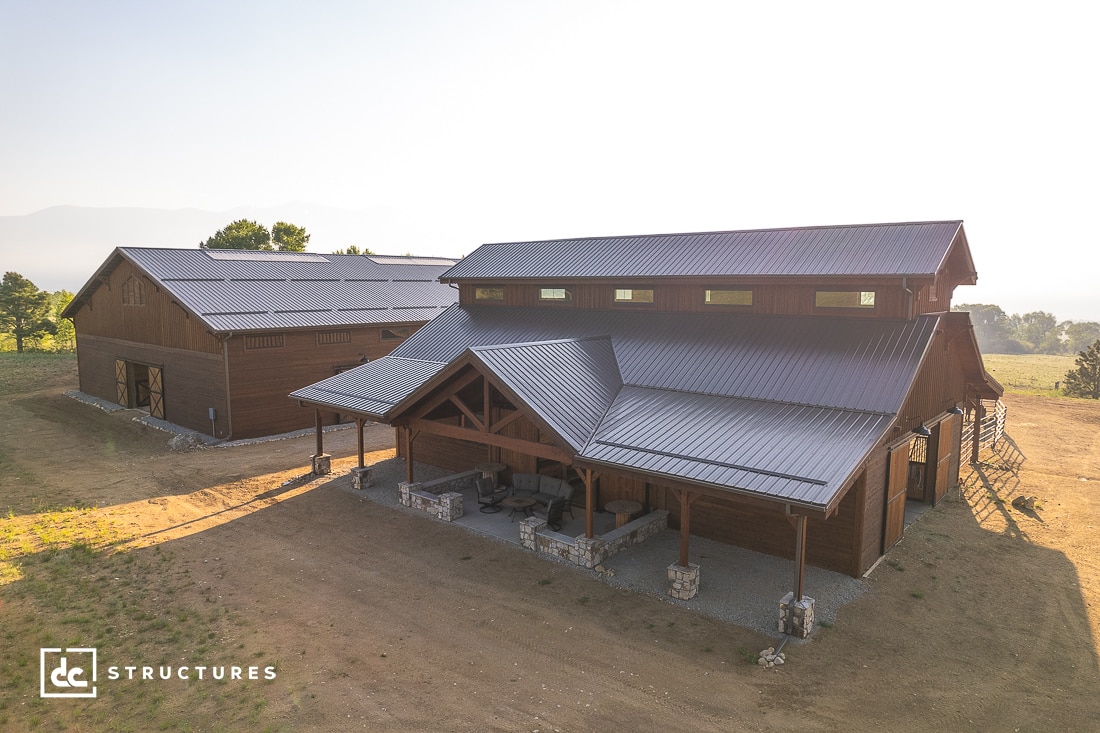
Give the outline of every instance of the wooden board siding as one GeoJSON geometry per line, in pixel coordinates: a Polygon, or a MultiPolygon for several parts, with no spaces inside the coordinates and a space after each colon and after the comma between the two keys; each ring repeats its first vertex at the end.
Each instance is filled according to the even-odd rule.
{"type": "Polygon", "coordinates": [[[907,441],[891,451],[888,468],[888,478],[886,490],[886,503],[884,525],[883,551],[887,550],[901,538],[904,528],[904,517],[906,498],[906,484],[908,475],[909,455],[909,445],[907,441]]]}
{"type": "MultiPolygon", "coordinates": [[[[449,471],[459,472],[470,470],[477,464],[485,461],[487,449],[485,445],[443,436],[422,434],[413,441],[414,462],[434,466],[449,471]]],[[[398,436],[397,443],[397,454],[401,457],[406,456],[403,442],[398,436]]]]}
{"type": "MultiPolygon", "coordinates": [[[[794,529],[781,506],[743,503],[732,497],[727,500],[701,495],[692,506],[690,531],[693,537],[701,537],[789,559],[794,555],[794,529]]],[[[837,512],[827,520],[810,520],[807,535],[807,562],[818,567],[857,576],[865,570],[857,561],[856,545],[859,505],[862,492],[853,487],[843,499],[837,512]]],[[[600,508],[609,501],[621,498],[644,502],[645,483],[604,473],[600,479],[600,508]]],[[[680,505],[671,488],[651,483],[650,500],[652,508],[669,510],[669,528],[679,531],[681,518],[680,505]]]]}
{"type": "Polygon", "coordinates": [[[116,374],[116,360],[162,367],[163,394],[162,399],[164,419],[181,426],[207,434],[212,430],[207,408],[214,407],[218,410],[216,426],[221,438],[227,434],[228,426],[225,404],[223,365],[221,355],[150,345],[77,333],[80,388],[82,392],[113,402],[119,398],[116,374]]]}
{"type": "Polygon", "coordinates": [[[900,281],[878,279],[860,280],[825,280],[789,279],[781,281],[754,282],[748,279],[729,281],[712,279],[704,281],[652,282],[648,281],[554,282],[491,283],[492,287],[504,287],[503,301],[475,301],[475,289],[489,284],[460,284],[460,301],[462,305],[496,305],[516,307],[544,307],[607,310],[625,309],[715,313],[720,312],[806,316],[812,315],[845,316],[868,318],[907,318],[909,314],[909,295],[901,286],[900,281]],[[816,290],[875,290],[876,304],[875,309],[817,308],[814,304],[816,290]],[[718,288],[753,290],[753,306],[718,306],[705,304],[705,290],[718,288]],[[655,291],[653,304],[623,304],[614,302],[615,288],[651,288],[655,291]],[[563,287],[570,291],[572,297],[564,302],[540,301],[539,290],[545,287],[563,287]]]}
{"type": "Polygon", "coordinates": [[[940,422],[934,434],[937,442],[937,466],[935,476],[935,487],[933,503],[937,503],[945,497],[949,488],[957,482],[959,460],[958,447],[955,436],[959,434],[955,424],[961,422],[961,416],[953,415],[940,422]],[[956,480],[951,480],[953,474],[956,480]]]}
{"type": "Polygon", "coordinates": [[[79,335],[95,336],[214,354],[218,352],[217,340],[198,319],[192,318],[163,291],[159,289],[129,262],[124,259],[107,278],[106,282],[93,293],[88,303],[81,308],[74,319],[75,328],[79,335]],[[133,277],[144,283],[144,305],[123,305],[124,286],[133,277]]]}
{"type": "Polygon", "coordinates": [[[863,523],[857,540],[859,544],[858,551],[859,573],[866,572],[883,554],[883,533],[885,509],[888,453],[885,449],[878,449],[868,461],[864,473],[865,496],[864,498],[863,523]]]}
{"type": "MultiPolygon", "coordinates": [[[[382,341],[379,326],[342,329],[351,332],[345,343],[325,343],[326,339],[319,339],[317,330],[263,332],[265,336],[281,335],[282,346],[271,348],[246,348],[246,344],[279,343],[279,339],[256,339],[242,333],[228,339],[234,439],[277,434],[315,426],[315,410],[300,407],[287,396],[294,390],[332,376],[342,370],[359,365],[364,357],[373,360],[386,355],[400,344],[400,340],[382,341]]],[[[336,413],[322,413],[323,424],[334,424],[338,419],[336,413]]],[[[420,324],[410,325],[411,334],[420,324]]]]}

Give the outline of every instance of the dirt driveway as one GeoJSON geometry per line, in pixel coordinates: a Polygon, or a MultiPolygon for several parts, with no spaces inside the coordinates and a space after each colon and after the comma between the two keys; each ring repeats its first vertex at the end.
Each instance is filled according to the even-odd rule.
{"type": "MultiPolygon", "coordinates": [[[[340,487],[354,461],[354,432],[330,435],[325,446],[336,455],[333,478],[306,478],[312,437],[182,454],[167,450],[167,435],[62,396],[76,385],[72,366],[0,399],[0,502],[9,550],[9,573],[0,577],[0,729],[154,729],[620,731],[672,730],[853,731],[907,730],[1069,731],[1099,719],[1097,641],[1100,630],[1100,496],[1100,404],[1009,396],[1009,431],[1027,458],[1017,474],[1002,469],[1003,458],[991,455],[986,472],[994,491],[973,480],[919,520],[867,581],[871,589],[809,643],[788,647],[788,664],[773,671],[751,665],[753,656],[776,639],[708,619],[656,599],[612,588],[592,576],[443,524],[371,503],[340,487]],[[203,658],[277,665],[277,679],[239,690],[228,683],[208,692],[199,685],[107,684],[96,701],[37,700],[37,650],[51,644],[96,644],[104,659],[125,650],[160,666],[203,658]],[[93,558],[79,576],[100,605],[121,598],[119,611],[102,630],[94,610],[73,614],[83,595],[54,596],[40,583],[51,556],[28,538],[60,522],[112,535],[112,552],[93,558]],[[1021,493],[1041,500],[1035,512],[1016,511],[1009,502],[1021,493]],[[141,580],[121,591],[127,568],[143,568],[141,580]],[[63,505],[95,508],[58,514],[63,505]]],[[[368,432],[372,461],[391,457],[392,431],[381,426],[368,432]]]]}

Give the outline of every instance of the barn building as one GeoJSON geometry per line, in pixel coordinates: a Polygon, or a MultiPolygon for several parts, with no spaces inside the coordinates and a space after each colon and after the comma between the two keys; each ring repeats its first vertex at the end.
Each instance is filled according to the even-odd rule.
{"type": "MultiPolygon", "coordinates": [[[[80,390],[127,407],[148,409],[151,416],[224,440],[270,435],[313,426],[315,421],[286,397],[292,389],[385,356],[458,299],[456,290],[438,282],[438,277],[456,261],[447,259],[230,250],[117,248],[71,301],[63,315],[73,320],[76,329],[80,390]]],[[[335,412],[320,415],[326,425],[343,418],[335,412]]]]}
{"type": "Polygon", "coordinates": [[[974,414],[1003,391],[985,370],[967,313],[950,313],[955,287],[976,283],[976,272],[961,220],[485,244],[440,277],[459,288],[460,301],[384,358],[294,392],[300,403],[392,424],[411,476],[413,460],[459,471],[487,461],[502,464],[505,484],[517,473],[536,473],[572,479],[589,518],[613,500],[630,499],[649,511],[664,510],[683,540],[678,565],[687,569],[689,536],[702,536],[795,560],[797,600],[805,562],[858,577],[902,536],[906,499],[935,504],[958,479],[961,458],[970,454],[961,439],[964,412],[974,414]]]}

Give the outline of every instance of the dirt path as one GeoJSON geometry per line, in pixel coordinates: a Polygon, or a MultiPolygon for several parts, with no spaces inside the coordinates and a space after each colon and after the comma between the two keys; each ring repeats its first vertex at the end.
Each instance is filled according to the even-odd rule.
{"type": "MultiPolygon", "coordinates": [[[[216,607],[240,621],[233,641],[278,664],[278,679],[262,689],[262,724],[278,729],[582,731],[637,730],[1080,730],[1084,720],[1099,720],[1097,642],[1100,637],[1100,569],[1097,558],[1100,405],[1009,396],[1010,432],[1028,458],[1017,476],[995,476],[994,493],[972,483],[924,516],[867,581],[873,590],[841,612],[835,627],[819,629],[812,642],[788,647],[789,664],[768,672],[745,660],[775,639],[703,618],[661,601],[609,587],[587,573],[539,560],[525,551],[470,535],[460,529],[367,502],[346,489],[355,442],[352,430],[325,439],[334,456],[335,478],[306,478],[312,437],[183,454],[168,452],[166,435],[60,396],[73,380],[64,373],[35,393],[0,397],[0,508],[24,522],[47,506],[77,502],[98,506],[81,521],[111,521],[138,563],[171,553],[162,577],[190,579],[171,599],[180,609],[216,607]],[[1037,495],[1041,508],[1025,514],[1008,505],[1017,494],[1037,495]]],[[[391,456],[392,431],[380,426],[367,434],[373,460],[391,456]]],[[[18,730],[26,725],[14,702],[6,711],[18,730]]],[[[15,600],[1,614],[29,603],[15,600]]],[[[35,654],[41,640],[25,640],[35,654]]],[[[187,651],[169,646],[166,657],[187,651]]]]}

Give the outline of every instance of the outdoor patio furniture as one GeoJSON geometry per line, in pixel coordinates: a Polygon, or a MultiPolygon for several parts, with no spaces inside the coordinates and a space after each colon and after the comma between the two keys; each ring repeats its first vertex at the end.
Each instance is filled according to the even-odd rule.
{"type": "Polygon", "coordinates": [[[531,495],[538,504],[546,505],[554,498],[564,498],[564,511],[568,511],[571,517],[573,517],[571,501],[574,493],[574,487],[566,480],[543,475],[526,473],[517,473],[512,477],[516,495],[531,495]]]}
{"type": "Polygon", "coordinates": [[[494,485],[492,478],[487,478],[483,477],[476,480],[477,496],[480,511],[484,513],[495,513],[501,511],[500,503],[504,498],[508,496],[508,490],[502,487],[498,489],[494,485]]]}
{"type": "Polygon", "coordinates": [[[547,519],[547,524],[553,531],[560,531],[563,523],[563,512],[566,500],[561,497],[555,497],[546,504],[544,509],[536,509],[533,515],[547,519]]]}

